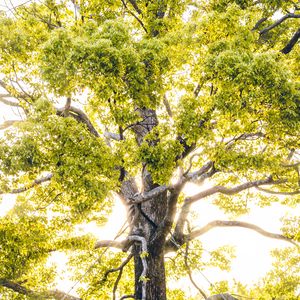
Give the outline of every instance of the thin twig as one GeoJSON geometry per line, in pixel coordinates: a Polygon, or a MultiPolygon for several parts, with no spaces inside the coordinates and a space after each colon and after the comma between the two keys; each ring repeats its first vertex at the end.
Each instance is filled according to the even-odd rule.
{"type": "Polygon", "coordinates": [[[112,273],[117,272],[123,269],[129,262],[132,259],[133,255],[134,254],[130,254],[121,264],[119,267],[110,269],[106,271],[104,275],[103,274],[103,278],[98,282],[101,283],[102,283],[106,281],[109,274],[112,273]]]}
{"type": "Polygon", "coordinates": [[[128,7],[125,1],[123,0],[121,0],[124,6],[129,13],[130,14],[137,20],[142,27],[147,34],[148,32],[145,26],[139,17],[134,14],[128,7]]]}
{"type": "Polygon", "coordinates": [[[199,157],[200,155],[200,153],[196,153],[192,155],[189,160],[189,166],[188,168],[183,174],[184,177],[189,173],[192,167],[193,160],[195,157],[199,157]]]}
{"type": "MultiPolygon", "coordinates": [[[[68,291],[67,293],[69,294],[83,279],[94,267],[94,266],[100,262],[103,256],[107,251],[109,249],[109,245],[107,245],[107,246],[94,262],[92,263],[86,271],[74,284],[68,291]]],[[[121,228],[114,238],[114,239],[112,242],[118,238],[124,231],[127,228],[125,227],[127,222],[125,222],[122,226],[121,228]]],[[[68,299],[64,297],[60,300],[66,300],[68,299]]]]}
{"type": "Polygon", "coordinates": [[[113,300],[117,299],[116,298],[116,292],[118,285],[119,282],[122,276],[123,270],[124,268],[129,262],[132,258],[133,256],[133,254],[130,254],[127,258],[121,265],[119,268],[117,268],[119,272],[118,276],[114,284],[113,291],[113,300]]]}
{"type": "Polygon", "coordinates": [[[207,297],[205,293],[196,283],[193,279],[191,269],[188,263],[188,254],[189,246],[188,241],[186,244],[184,256],[184,261],[185,265],[189,278],[191,282],[194,286],[200,293],[204,299],[207,299],[207,297]]]}

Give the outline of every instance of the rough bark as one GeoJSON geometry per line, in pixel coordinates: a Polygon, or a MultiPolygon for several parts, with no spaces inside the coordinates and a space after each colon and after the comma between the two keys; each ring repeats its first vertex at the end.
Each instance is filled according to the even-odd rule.
{"type": "MultiPolygon", "coordinates": [[[[130,179],[123,181],[120,193],[124,203],[126,203],[129,211],[130,234],[143,237],[147,244],[148,253],[146,259],[147,265],[146,286],[141,277],[144,270],[144,266],[141,257],[142,250],[139,242],[134,242],[132,249],[134,257],[135,269],[135,299],[142,299],[153,300],[155,299],[166,300],[166,288],[164,258],[164,247],[165,239],[160,243],[151,243],[151,239],[157,232],[159,225],[163,223],[168,207],[168,188],[154,183],[151,174],[148,172],[146,163],[143,164],[142,179],[143,188],[140,193],[135,185],[130,179]],[[143,299],[143,287],[146,287],[146,293],[143,299]],[[147,201],[144,202],[143,195],[148,195],[147,201]]],[[[155,110],[144,108],[138,108],[137,110],[142,120],[131,126],[136,138],[137,143],[140,145],[144,142],[145,137],[158,123],[155,110]]],[[[146,142],[151,146],[155,146],[158,141],[154,139],[146,142]]]]}
{"type": "MultiPolygon", "coordinates": [[[[147,275],[146,292],[146,300],[166,300],[166,284],[165,271],[164,256],[163,252],[158,255],[150,251],[149,251],[147,259],[148,269],[147,275]]],[[[140,300],[142,299],[142,281],[140,280],[140,276],[143,270],[142,262],[138,253],[139,251],[136,246],[134,259],[135,261],[135,299],[140,300]]]]}
{"type": "MultiPolygon", "coordinates": [[[[146,300],[159,299],[163,300],[166,299],[166,288],[164,264],[164,241],[161,243],[150,243],[151,239],[158,229],[158,225],[163,221],[167,208],[167,201],[166,196],[167,192],[164,193],[147,202],[140,204],[140,213],[135,226],[135,234],[139,234],[145,238],[148,246],[148,255],[146,259],[148,267],[146,290],[146,300]]],[[[143,269],[142,263],[140,257],[140,252],[139,247],[137,244],[134,248],[135,266],[135,289],[136,299],[142,299],[141,294],[143,282],[139,279],[143,269]]]]}
{"type": "Polygon", "coordinates": [[[293,48],[297,43],[300,37],[300,29],[297,30],[297,31],[290,40],[287,44],[280,52],[284,53],[282,54],[286,54],[290,53],[293,48]]]}

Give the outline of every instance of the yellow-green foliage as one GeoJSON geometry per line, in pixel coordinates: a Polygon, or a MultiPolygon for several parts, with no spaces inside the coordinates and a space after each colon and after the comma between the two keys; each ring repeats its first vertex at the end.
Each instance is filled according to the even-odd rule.
{"type": "MultiPolygon", "coordinates": [[[[18,101],[22,119],[6,130],[0,141],[0,195],[23,188],[24,194],[17,196],[14,208],[5,216],[0,218],[0,278],[15,280],[38,292],[54,288],[57,271],[49,265],[51,254],[56,251],[67,255],[71,272],[80,283],[77,291],[83,299],[111,299],[117,273],[110,274],[103,279],[105,272],[120,265],[127,254],[111,252],[100,254],[93,248],[96,237],[78,233],[76,225],[84,226],[92,222],[103,225],[112,209],[114,197],[120,190],[119,178],[141,175],[147,168],[154,185],[169,185],[180,167],[194,171],[210,160],[214,162],[213,184],[230,188],[244,182],[271,177],[282,182],[271,196],[243,192],[236,196],[214,194],[210,201],[232,217],[247,213],[249,200],[263,207],[277,201],[295,208],[299,205],[299,196],[277,197],[276,192],[299,190],[299,166],[285,167],[298,161],[288,159],[290,152],[299,151],[300,141],[300,53],[299,42],[287,56],[280,52],[299,28],[299,18],[289,18],[276,27],[262,34],[261,30],[274,23],[278,16],[294,11],[298,1],[262,0],[208,0],[114,1],[110,0],[68,1],[41,0],[27,2],[8,13],[0,11],[0,83],[14,99],[0,97],[1,102],[18,101]],[[139,112],[145,108],[156,111],[157,125],[149,116],[142,118],[139,112]],[[73,112],[78,108],[84,110],[95,129],[93,131],[84,117],[73,112]],[[39,186],[35,180],[50,173],[54,176],[39,186]],[[197,149],[198,157],[190,162],[187,150],[197,149]],[[136,129],[147,131],[142,142],[137,138],[136,129]],[[115,134],[117,141],[104,137],[107,132],[115,134]],[[72,112],[66,100],[71,97],[72,112]],[[75,11],[72,2],[76,2],[80,7],[75,11]],[[267,18],[264,22],[256,24],[261,18],[267,18]]],[[[217,293],[235,290],[245,296],[257,299],[294,299],[299,292],[298,259],[295,253],[277,251],[274,255],[278,260],[274,267],[254,289],[248,288],[239,283],[230,286],[226,281],[216,284],[212,291],[217,293]]],[[[197,240],[189,243],[189,265],[193,272],[209,267],[229,270],[231,261],[234,256],[231,248],[220,248],[205,256],[202,244],[197,240]]],[[[187,275],[184,244],[166,263],[167,276],[173,281],[187,275]]],[[[125,268],[118,290],[118,296],[133,294],[134,266],[132,261],[125,268]]],[[[299,219],[286,217],[282,231],[285,235],[299,241],[299,219]]],[[[0,296],[4,299],[29,299],[24,296],[18,295],[1,287],[0,296]]],[[[188,299],[183,291],[169,289],[169,300],[188,299]]],[[[180,194],[178,205],[182,204],[184,196],[180,194]]]]}

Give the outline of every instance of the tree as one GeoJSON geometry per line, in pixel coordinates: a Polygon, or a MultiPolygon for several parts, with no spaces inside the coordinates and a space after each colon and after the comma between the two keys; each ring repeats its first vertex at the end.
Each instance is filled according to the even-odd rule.
{"type": "MultiPolygon", "coordinates": [[[[299,1],[198,0],[126,1],[63,1],[45,0],[27,2],[0,15],[0,44],[1,86],[7,93],[0,96],[0,101],[19,110],[23,120],[8,120],[0,127],[6,131],[0,145],[1,194],[18,194],[14,209],[1,219],[0,274],[1,295],[6,299],[80,299],[55,289],[56,272],[47,259],[57,251],[69,254],[75,280],[84,284],[77,291],[81,299],[110,299],[109,293],[113,288],[113,300],[118,288],[124,298],[166,300],[166,253],[175,252],[179,277],[185,271],[193,282],[192,272],[201,262],[201,244],[198,237],[214,227],[245,227],[267,237],[284,240],[292,244],[289,250],[275,255],[295,268],[291,274],[279,264],[253,292],[238,284],[236,290],[241,294],[269,299],[288,295],[286,299],[295,299],[299,290],[299,269],[293,264],[299,261],[299,220],[287,218],[281,234],[270,233],[255,225],[235,220],[216,220],[199,229],[193,227],[192,209],[195,202],[209,199],[233,217],[247,212],[247,200],[263,206],[279,201],[286,205],[297,207],[299,196],[300,86],[299,27],[299,1]],[[91,236],[78,234],[78,226],[94,221],[103,225],[116,197],[120,198],[128,212],[128,228],[120,232],[121,240],[97,241],[91,236]],[[187,198],[182,190],[188,182],[204,183],[208,181],[213,185],[187,198]],[[107,248],[117,248],[123,250],[115,253],[107,248]]],[[[226,293],[225,282],[221,290],[212,290],[213,299],[235,299],[226,293]]],[[[223,249],[212,255],[212,263],[226,260],[228,251],[223,249]]],[[[182,292],[170,293],[169,299],[184,299],[182,292]]],[[[207,298],[206,294],[199,288],[199,296],[207,298]]]]}

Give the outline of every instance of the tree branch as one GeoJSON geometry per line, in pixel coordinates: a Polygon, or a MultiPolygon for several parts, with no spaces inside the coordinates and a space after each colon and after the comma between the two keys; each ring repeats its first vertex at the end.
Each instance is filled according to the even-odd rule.
{"type": "Polygon", "coordinates": [[[185,265],[189,278],[191,282],[194,286],[197,289],[204,299],[207,299],[207,297],[203,290],[199,287],[193,279],[192,274],[191,268],[190,267],[188,263],[188,256],[189,244],[187,241],[184,256],[184,261],[185,265]]]}
{"type": "Polygon", "coordinates": [[[55,291],[50,291],[46,293],[49,295],[50,299],[54,298],[55,299],[60,300],[64,299],[65,300],[82,300],[81,298],[70,295],[58,290],[53,290],[55,291]]]}
{"type": "Polygon", "coordinates": [[[22,122],[19,120],[6,120],[8,121],[4,121],[4,123],[0,124],[0,130],[3,130],[11,126],[15,123],[18,122],[22,122]]]}
{"type": "MultiPolygon", "coordinates": [[[[26,101],[27,103],[30,97],[31,100],[33,98],[26,93],[22,93],[19,91],[14,87],[9,85],[5,82],[2,80],[0,80],[0,86],[6,90],[8,94],[6,97],[21,99],[26,101]]],[[[7,105],[19,107],[23,108],[22,107],[22,106],[15,102],[3,99],[3,95],[0,99],[1,102],[7,105]]]]}
{"type": "Polygon", "coordinates": [[[53,299],[61,300],[62,298],[66,300],[80,300],[82,299],[71,295],[70,295],[58,290],[53,290],[42,292],[36,292],[29,289],[17,283],[4,279],[0,279],[0,285],[7,288],[12,290],[20,294],[21,294],[38,299],[53,299]]]}
{"type": "Polygon", "coordinates": [[[186,181],[192,180],[196,180],[197,179],[209,171],[213,166],[213,162],[211,161],[208,162],[204,165],[198,170],[194,172],[190,173],[189,172],[192,166],[192,163],[193,155],[190,160],[190,165],[188,169],[183,175],[185,177],[186,181]]]}
{"type": "Polygon", "coordinates": [[[275,195],[286,195],[284,196],[296,195],[300,194],[300,191],[299,190],[295,191],[287,192],[274,191],[267,189],[262,188],[260,187],[256,187],[257,190],[267,193],[275,195]]]}
{"type": "Polygon", "coordinates": [[[223,294],[217,294],[209,297],[205,300],[238,300],[238,299],[227,293],[221,293],[223,294]]]}
{"type": "Polygon", "coordinates": [[[222,193],[228,195],[232,195],[242,191],[253,187],[257,187],[263,185],[280,183],[283,181],[275,181],[270,177],[264,180],[259,180],[242,184],[232,188],[228,188],[221,186],[216,186],[201,192],[191,197],[187,197],[184,202],[181,208],[175,228],[174,237],[177,242],[182,245],[184,242],[184,236],[183,232],[185,223],[191,207],[192,203],[217,193],[222,193]]]}
{"type": "Polygon", "coordinates": [[[295,34],[293,36],[286,46],[279,52],[282,52],[284,54],[288,54],[290,51],[291,53],[291,51],[298,41],[300,37],[300,27],[295,34]]]}
{"type": "Polygon", "coordinates": [[[15,189],[12,189],[12,190],[8,192],[2,191],[0,191],[0,195],[3,194],[15,194],[24,192],[32,188],[45,182],[50,181],[53,176],[53,174],[49,174],[45,176],[40,178],[33,181],[30,185],[15,189]]]}
{"type": "Polygon", "coordinates": [[[189,165],[187,169],[183,174],[183,176],[186,176],[190,171],[192,167],[193,161],[193,160],[195,157],[199,157],[200,155],[200,153],[196,153],[192,155],[191,156],[189,160],[189,165]]]}
{"type": "MultiPolygon", "coordinates": [[[[81,110],[73,106],[69,106],[68,111],[69,114],[68,115],[83,123],[87,126],[89,130],[94,136],[99,137],[100,135],[92,124],[87,115],[81,110]]],[[[62,116],[64,116],[66,108],[64,107],[62,108],[58,108],[57,111],[57,115],[62,116]]]]}
{"type": "Polygon", "coordinates": [[[153,189],[148,192],[142,193],[135,196],[129,199],[131,200],[129,204],[137,204],[145,202],[155,198],[156,197],[167,191],[171,187],[164,185],[163,185],[153,189]]]}
{"type": "MultiPolygon", "coordinates": [[[[203,167],[196,171],[192,173],[189,173],[185,175],[185,179],[184,183],[189,180],[194,180],[192,181],[199,180],[199,179],[204,180],[214,175],[217,171],[214,167],[214,165],[212,161],[208,161],[203,167]]],[[[175,239],[179,239],[181,242],[183,235],[183,230],[186,219],[190,209],[191,203],[188,202],[188,198],[185,200],[180,212],[175,228],[175,239]]],[[[188,171],[190,168],[189,166],[188,171]]]]}
{"type": "Polygon", "coordinates": [[[122,263],[119,267],[110,269],[106,271],[103,277],[100,282],[102,282],[106,281],[109,274],[112,273],[117,272],[124,268],[129,262],[132,259],[133,255],[134,254],[130,254],[122,263]]]}
{"type": "Polygon", "coordinates": [[[71,101],[72,103],[71,97],[67,97],[66,103],[63,109],[62,115],[66,117],[68,117],[70,108],[71,106],[71,101]]]}
{"type": "Polygon", "coordinates": [[[232,139],[226,143],[227,149],[231,148],[231,147],[236,141],[243,140],[255,140],[259,138],[265,137],[265,134],[261,132],[258,132],[254,133],[244,133],[240,135],[239,136],[232,139]]]}
{"type": "Polygon", "coordinates": [[[170,118],[174,117],[173,116],[173,114],[168,100],[166,96],[167,95],[164,95],[163,102],[163,103],[165,106],[167,112],[170,118]]]}
{"type": "Polygon", "coordinates": [[[4,95],[0,94],[0,102],[2,102],[4,104],[9,106],[22,108],[19,103],[5,99],[5,97],[13,97],[9,95],[4,96],[6,95],[4,95]]]}
{"type": "Polygon", "coordinates": [[[16,83],[19,88],[24,96],[28,99],[34,100],[34,99],[33,95],[31,95],[25,91],[23,87],[22,86],[19,81],[17,72],[15,68],[15,64],[13,62],[12,66],[15,76],[15,80],[10,79],[11,84],[16,83]]]}
{"type": "MultiPolygon", "coordinates": [[[[143,23],[140,18],[133,13],[128,7],[125,1],[123,0],[121,0],[124,6],[129,13],[130,14],[135,18],[142,27],[145,32],[148,33],[148,31],[143,23]]],[[[132,4],[131,2],[133,1],[130,1],[131,5],[132,4]]]]}
{"type": "Polygon", "coordinates": [[[282,164],[283,167],[291,168],[295,167],[300,166],[300,162],[295,162],[297,163],[287,164],[282,164]]]}
{"type": "Polygon", "coordinates": [[[119,273],[113,287],[113,300],[116,300],[116,293],[118,285],[122,276],[123,271],[123,267],[122,269],[120,269],[119,273]]]}
{"type": "Polygon", "coordinates": [[[259,19],[255,25],[252,29],[252,31],[254,31],[258,29],[260,25],[268,19],[268,17],[264,17],[260,19],[259,19]]]}
{"type": "Polygon", "coordinates": [[[204,84],[204,80],[203,82],[197,84],[197,85],[193,93],[195,98],[197,98],[204,84]]]}
{"type": "Polygon", "coordinates": [[[291,239],[280,234],[272,233],[269,232],[253,224],[245,222],[239,221],[224,221],[216,220],[209,223],[200,229],[196,230],[185,236],[186,241],[187,240],[192,240],[204,234],[214,228],[219,227],[240,227],[249,229],[255,231],[260,234],[266,237],[285,241],[290,243],[298,247],[299,247],[299,245],[291,239]]]}
{"type": "Polygon", "coordinates": [[[106,281],[108,276],[110,273],[119,272],[118,276],[114,284],[113,291],[113,300],[117,299],[116,298],[116,293],[117,287],[122,275],[124,267],[127,265],[132,258],[133,256],[133,254],[130,254],[122,263],[119,267],[110,269],[106,271],[102,279],[101,278],[100,284],[106,281]]]}
{"type": "Polygon", "coordinates": [[[281,18],[269,26],[263,29],[259,32],[261,36],[262,35],[266,33],[274,28],[278,26],[283,22],[288,19],[293,18],[300,18],[300,15],[291,13],[289,13],[285,15],[281,18]]]}
{"type": "Polygon", "coordinates": [[[118,141],[122,140],[121,139],[120,135],[116,133],[113,133],[106,131],[105,130],[104,135],[106,138],[118,141]]]}
{"type": "Polygon", "coordinates": [[[138,14],[142,14],[142,12],[140,8],[138,6],[135,0],[129,0],[129,1],[134,8],[138,14]]]}
{"type": "Polygon", "coordinates": [[[177,158],[176,156],[176,161],[180,159],[183,159],[189,155],[196,147],[196,143],[192,143],[191,145],[188,145],[186,139],[181,136],[177,136],[177,138],[176,138],[183,147],[184,150],[183,151],[177,158]]]}
{"type": "Polygon", "coordinates": [[[124,247],[128,242],[127,240],[120,241],[110,240],[99,240],[101,241],[97,241],[94,247],[94,249],[109,247],[111,247],[119,249],[123,249],[124,247]]]}
{"type": "Polygon", "coordinates": [[[135,299],[135,296],[133,295],[125,295],[121,297],[120,300],[127,299],[132,298],[130,299],[135,299]]]}
{"type": "Polygon", "coordinates": [[[232,188],[228,188],[223,186],[215,186],[211,188],[201,192],[193,196],[186,198],[185,202],[187,202],[190,204],[209,196],[210,196],[217,193],[221,193],[227,195],[233,195],[242,191],[253,187],[257,187],[263,185],[269,185],[282,183],[285,182],[281,180],[275,181],[270,177],[266,179],[248,182],[245,183],[232,188]]]}

